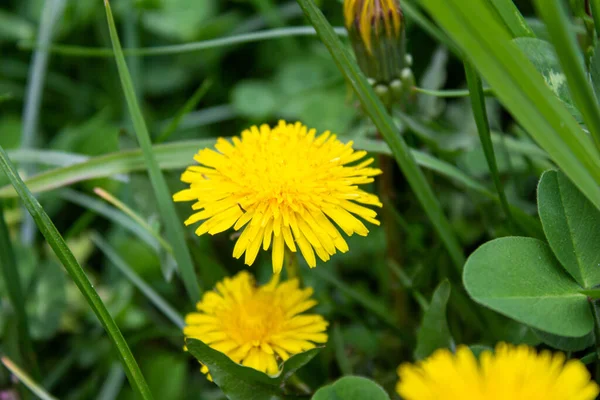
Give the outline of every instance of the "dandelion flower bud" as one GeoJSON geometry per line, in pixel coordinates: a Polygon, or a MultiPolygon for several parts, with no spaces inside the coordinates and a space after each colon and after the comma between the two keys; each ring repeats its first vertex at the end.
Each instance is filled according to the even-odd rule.
{"type": "Polygon", "coordinates": [[[400,72],[405,66],[404,19],[398,0],[344,0],[344,13],[346,26],[360,67],[366,75],[379,83],[387,84],[400,76],[400,72]]]}

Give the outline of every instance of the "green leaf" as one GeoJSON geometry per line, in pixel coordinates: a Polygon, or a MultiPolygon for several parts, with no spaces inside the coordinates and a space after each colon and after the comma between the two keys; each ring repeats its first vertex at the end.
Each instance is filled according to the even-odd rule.
{"type": "Polygon", "coordinates": [[[563,72],[553,47],[549,42],[534,38],[519,38],[512,40],[523,52],[534,66],[542,75],[547,85],[564,104],[577,121],[582,122],[583,118],[580,112],[576,108],[568,88],[567,83],[566,76],[563,72]]]}
{"type": "Polygon", "coordinates": [[[363,377],[355,376],[348,376],[342,378],[330,385],[320,388],[310,400],[363,400],[367,399],[372,400],[389,400],[390,398],[383,388],[378,384],[371,380],[363,377]]]}
{"type": "Polygon", "coordinates": [[[186,339],[187,350],[202,363],[207,366],[214,381],[230,400],[284,400],[288,395],[282,393],[281,386],[294,372],[309,362],[322,348],[316,348],[290,357],[284,364],[277,376],[273,377],[249,367],[243,366],[234,362],[226,355],[209,347],[200,340],[192,339],[186,339]]]}
{"type": "Polygon", "coordinates": [[[147,127],[138,103],[132,80],[123,54],[109,3],[105,0],[105,6],[109,30],[122,87],[133,123],[138,141],[142,151],[150,180],[152,184],[157,205],[166,228],[167,236],[172,247],[177,264],[181,274],[182,280],[191,301],[195,303],[200,300],[200,291],[194,265],[187,245],[182,223],[177,215],[171,194],[152,149],[152,145],[147,127]]]}
{"type": "Polygon", "coordinates": [[[511,37],[495,19],[486,0],[471,0],[467,8],[463,0],[420,0],[433,17],[451,36],[469,58],[503,104],[517,120],[596,206],[600,209],[600,154],[589,136],[585,133],[560,100],[556,98],[546,84],[543,78],[516,45],[511,41],[511,37]]]}
{"type": "Polygon", "coordinates": [[[556,349],[564,351],[580,351],[590,347],[594,344],[594,333],[591,332],[584,336],[580,337],[566,337],[552,334],[536,329],[532,329],[535,335],[546,344],[556,349]]]}
{"type": "Polygon", "coordinates": [[[564,270],[557,261],[548,245],[538,239],[515,237],[507,237],[491,241],[478,248],[467,260],[463,280],[468,293],[479,303],[528,325],[560,336],[579,337],[587,334],[593,329],[593,320],[586,295],[579,294],[580,287],[564,270]]]}
{"type": "Polygon", "coordinates": [[[543,174],[539,184],[538,193],[538,209],[543,228],[551,248],[556,256],[563,266],[583,288],[591,288],[600,283],[600,253],[597,248],[600,241],[600,212],[591,203],[569,180],[562,172],[554,171],[548,171],[543,174]]]}
{"type": "Polygon", "coordinates": [[[446,315],[447,304],[450,296],[451,286],[447,279],[439,284],[434,293],[430,304],[428,308],[425,312],[417,334],[417,345],[414,354],[415,359],[419,360],[427,357],[440,348],[454,348],[454,342],[451,334],[449,328],[446,315]]]}

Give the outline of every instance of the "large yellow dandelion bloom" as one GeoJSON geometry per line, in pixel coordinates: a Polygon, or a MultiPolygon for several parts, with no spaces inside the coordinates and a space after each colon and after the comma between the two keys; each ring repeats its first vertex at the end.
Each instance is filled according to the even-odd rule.
{"type": "Polygon", "coordinates": [[[352,142],[344,144],[328,131],[318,136],[315,129],[309,129],[300,123],[290,124],[281,121],[273,129],[266,125],[252,127],[230,141],[220,138],[215,145],[216,150],[202,149],[193,158],[202,165],[188,167],[180,179],[191,186],[175,194],[174,201],[197,201],[192,207],[196,212],[185,221],[186,225],[204,221],[196,230],[196,235],[220,233],[232,227],[236,230],[244,228],[234,247],[233,256],[239,259],[245,252],[245,263],[252,266],[261,247],[266,250],[272,245],[272,261],[274,274],[282,270],[285,245],[294,253],[298,247],[310,267],[316,267],[315,252],[321,260],[326,261],[337,251],[347,252],[348,245],[332,221],[348,235],[356,234],[366,236],[369,231],[356,216],[377,225],[376,212],[359,204],[382,207],[379,198],[360,189],[358,185],[371,182],[382,171],[368,166],[373,162],[372,158],[356,163],[367,155],[366,151],[353,151],[352,142]]]}
{"type": "Polygon", "coordinates": [[[535,349],[524,345],[515,346],[501,343],[496,346],[495,353],[488,351],[482,353],[478,361],[468,347],[464,346],[459,347],[455,355],[446,349],[436,351],[431,357],[414,365],[408,364],[401,365],[398,369],[400,380],[397,386],[397,392],[405,400],[579,400],[594,400],[599,392],[598,385],[592,381],[589,373],[584,365],[578,360],[566,360],[562,353],[555,353],[545,350],[538,354],[535,349]]]}
{"type": "Polygon", "coordinates": [[[382,23],[385,31],[385,35],[389,37],[398,37],[401,31],[403,16],[398,0],[344,0],[344,11],[345,23],[348,30],[356,27],[368,51],[372,53],[372,31],[374,26],[376,36],[380,33],[382,23]]]}
{"type": "MultiPolygon", "coordinates": [[[[184,335],[190,338],[199,339],[214,349],[225,354],[235,362],[272,375],[277,374],[279,370],[279,361],[285,361],[291,356],[311,349],[327,341],[326,329],[328,324],[322,316],[315,314],[303,314],[318,303],[311,297],[313,292],[311,288],[300,289],[297,278],[279,283],[279,275],[274,275],[269,283],[259,287],[247,271],[242,271],[232,278],[226,278],[217,284],[215,290],[206,292],[197,306],[198,311],[187,315],[185,321],[184,335]]],[[[202,372],[207,373],[209,368],[202,366],[202,372]]]]}

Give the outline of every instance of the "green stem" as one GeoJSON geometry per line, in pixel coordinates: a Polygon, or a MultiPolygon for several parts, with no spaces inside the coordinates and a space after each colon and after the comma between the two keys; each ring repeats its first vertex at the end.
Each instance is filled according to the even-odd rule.
{"type": "Polygon", "coordinates": [[[37,200],[31,193],[18,174],[8,157],[4,149],[0,145],[0,166],[12,184],[46,240],[83,295],[103,326],[117,350],[119,356],[132,387],[143,399],[152,399],[152,395],[142,374],[121,332],[83,270],[57,229],[37,200]]]}
{"type": "Polygon", "coordinates": [[[481,80],[476,70],[469,62],[465,61],[464,65],[468,87],[471,94],[471,102],[474,116],[480,139],[493,181],[500,200],[501,207],[503,208],[505,214],[511,223],[511,225],[515,225],[508,201],[500,178],[490,131],[481,80]]]}
{"type": "MultiPolygon", "coordinates": [[[[416,86],[412,88],[413,93],[414,92],[441,98],[445,98],[466,97],[470,96],[469,90],[433,90],[417,87],[416,86]]],[[[483,88],[483,94],[486,96],[493,96],[494,94],[492,88],[485,87],[487,88],[483,88]]]]}
{"type": "Polygon", "coordinates": [[[299,265],[297,253],[293,252],[286,246],[285,247],[284,260],[284,264],[287,275],[287,280],[296,279],[301,280],[301,277],[299,273],[299,265]]]}

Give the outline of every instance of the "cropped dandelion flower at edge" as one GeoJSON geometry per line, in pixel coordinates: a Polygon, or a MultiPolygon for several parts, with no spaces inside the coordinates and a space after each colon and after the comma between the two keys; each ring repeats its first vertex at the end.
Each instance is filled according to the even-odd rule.
{"type": "Polygon", "coordinates": [[[230,141],[220,138],[215,145],[216,150],[202,149],[193,158],[202,165],[188,167],[180,179],[191,186],[173,195],[174,201],[196,201],[191,208],[196,211],[185,221],[186,225],[204,221],[195,231],[197,235],[220,233],[232,227],[236,230],[244,228],[234,247],[233,256],[239,259],[245,252],[245,264],[253,265],[261,246],[266,251],[272,244],[272,261],[274,273],[280,273],[283,263],[285,245],[293,252],[297,251],[296,244],[310,267],[316,267],[316,255],[325,262],[338,251],[348,252],[348,245],[332,221],[348,235],[356,234],[366,236],[369,231],[357,217],[377,225],[376,212],[362,205],[382,207],[378,197],[359,189],[358,185],[372,182],[381,170],[368,167],[373,162],[372,158],[353,164],[366,156],[366,151],[353,151],[352,142],[345,144],[329,131],[317,136],[315,129],[309,129],[300,123],[291,124],[281,121],[273,128],[266,125],[252,127],[230,141]]]}
{"type": "MultiPolygon", "coordinates": [[[[315,314],[302,314],[317,304],[311,297],[313,292],[311,288],[300,289],[297,278],[279,283],[279,275],[274,275],[268,284],[257,287],[251,274],[245,270],[230,278],[226,278],[217,284],[214,291],[206,292],[197,306],[198,311],[187,315],[185,321],[184,335],[189,338],[199,339],[214,349],[225,354],[235,362],[272,375],[276,374],[279,369],[278,360],[285,361],[291,356],[311,349],[327,341],[326,329],[328,324],[322,316],[315,314]]],[[[204,374],[209,372],[207,367],[203,365],[201,370],[204,374]]]]}
{"type": "Polygon", "coordinates": [[[455,355],[446,349],[439,350],[427,359],[414,365],[404,364],[397,369],[400,379],[397,386],[397,393],[407,400],[528,400],[534,399],[555,400],[594,400],[600,391],[598,385],[591,380],[590,374],[583,363],[575,359],[567,361],[563,353],[552,354],[548,349],[537,354],[535,349],[525,345],[517,346],[499,343],[494,353],[487,351],[483,352],[478,361],[468,347],[464,346],[459,347],[455,355]]]}

